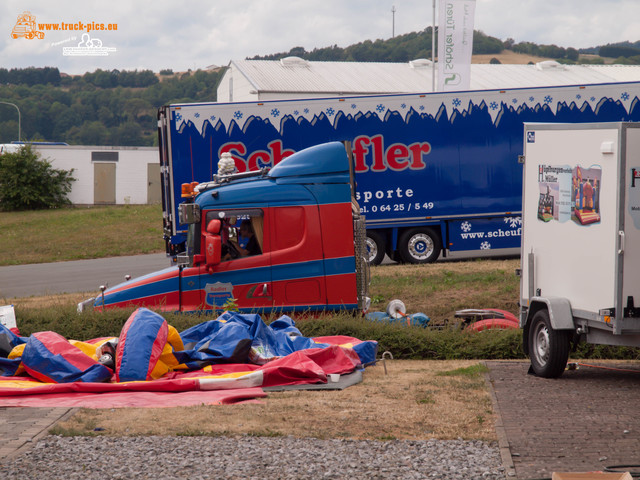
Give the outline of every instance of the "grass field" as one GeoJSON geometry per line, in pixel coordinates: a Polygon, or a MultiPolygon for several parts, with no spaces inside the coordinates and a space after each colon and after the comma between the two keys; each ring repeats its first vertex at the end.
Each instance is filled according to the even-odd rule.
{"type": "Polygon", "coordinates": [[[162,213],[160,205],[126,205],[85,208],[81,207],[21,212],[0,212],[0,266],[41,263],[153,253],[165,251],[162,236],[162,213]]]}
{"type": "Polygon", "coordinates": [[[271,394],[264,400],[241,405],[164,408],[82,409],[67,421],[57,425],[51,433],[72,436],[79,435],[104,436],[170,435],[215,437],[241,435],[277,437],[290,435],[301,438],[313,437],[322,439],[337,438],[384,440],[438,438],[495,441],[494,417],[490,396],[484,380],[485,366],[477,361],[426,361],[394,360],[365,369],[363,383],[338,391],[288,391],[271,394]]]}
{"type": "Polygon", "coordinates": [[[518,258],[511,259],[480,259],[450,262],[450,261],[424,265],[386,265],[371,268],[370,293],[376,309],[383,310],[391,299],[398,298],[406,304],[409,313],[422,312],[428,315],[435,323],[446,323],[454,320],[455,311],[470,308],[497,308],[518,314],[519,279],[514,272],[521,262],[518,258]]]}

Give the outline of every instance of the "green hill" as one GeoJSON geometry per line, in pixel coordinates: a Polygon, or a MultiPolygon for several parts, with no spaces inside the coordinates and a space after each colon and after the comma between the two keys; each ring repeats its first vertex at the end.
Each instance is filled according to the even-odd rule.
{"type": "MultiPolygon", "coordinates": [[[[200,70],[177,74],[168,68],[157,74],[148,70],[138,71],[98,70],[77,76],[66,75],[54,67],[37,68],[31,67],[23,69],[0,68],[0,101],[14,103],[20,107],[22,140],[35,141],[62,141],[72,144],[96,145],[149,146],[156,144],[156,114],[158,107],[170,103],[215,101],[217,85],[224,72],[224,68],[208,71],[200,70]]],[[[515,43],[513,39],[501,40],[475,30],[473,54],[487,58],[485,62],[513,61],[514,53],[528,59],[551,58],[566,63],[603,63],[607,63],[640,64],[640,41],[634,43],[624,42],[581,50],[524,42],[515,43]]],[[[420,32],[414,32],[388,39],[367,40],[342,48],[335,45],[307,51],[299,45],[285,52],[251,58],[275,60],[289,56],[296,56],[315,61],[405,62],[419,58],[431,58],[431,26],[420,32]]],[[[0,104],[0,143],[8,143],[18,138],[18,114],[12,106],[0,104]]]]}
{"type": "MultiPolygon", "coordinates": [[[[22,140],[35,141],[62,141],[72,144],[99,145],[148,146],[155,145],[157,132],[156,117],[157,108],[167,103],[216,101],[216,88],[224,70],[188,72],[177,76],[170,71],[162,71],[167,75],[157,75],[150,71],[108,71],[98,70],[79,76],[70,76],[60,73],[57,68],[30,68],[23,69],[0,69],[0,100],[18,105],[21,115],[22,140]]],[[[18,120],[16,111],[12,106],[0,104],[0,143],[8,143],[18,138],[18,120]]]]}

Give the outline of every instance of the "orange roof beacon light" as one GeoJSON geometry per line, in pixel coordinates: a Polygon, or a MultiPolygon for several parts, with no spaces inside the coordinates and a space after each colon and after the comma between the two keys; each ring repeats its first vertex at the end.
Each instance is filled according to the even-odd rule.
{"type": "Polygon", "coordinates": [[[195,190],[195,189],[199,184],[199,182],[193,182],[189,183],[183,183],[181,186],[181,197],[184,198],[191,198],[195,196],[196,195],[195,190]]]}

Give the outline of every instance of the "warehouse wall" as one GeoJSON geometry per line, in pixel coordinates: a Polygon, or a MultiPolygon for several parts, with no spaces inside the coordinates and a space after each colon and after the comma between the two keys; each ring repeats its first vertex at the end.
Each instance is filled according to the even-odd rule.
{"type": "Polygon", "coordinates": [[[91,146],[34,145],[35,150],[40,153],[42,159],[48,159],[55,168],[67,170],[74,169],[73,175],[76,180],[72,185],[72,190],[68,196],[72,204],[142,204],[160,202],[159,156],[157,147],[125,147],[91,146]]]}

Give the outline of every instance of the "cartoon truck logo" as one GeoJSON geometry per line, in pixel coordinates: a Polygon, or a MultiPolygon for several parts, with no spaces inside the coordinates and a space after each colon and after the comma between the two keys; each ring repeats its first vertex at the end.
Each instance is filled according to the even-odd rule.
{"type": "Polygon", "coordinates": [[[35,21],[35,16],[27,11],[18,15],[16,23],[12,30],[11,36],[15,39],[19,37],[24,37],[28,39],[35,39],[33,38],[44,39],[44,31],[38,31],[35,21]]]}

